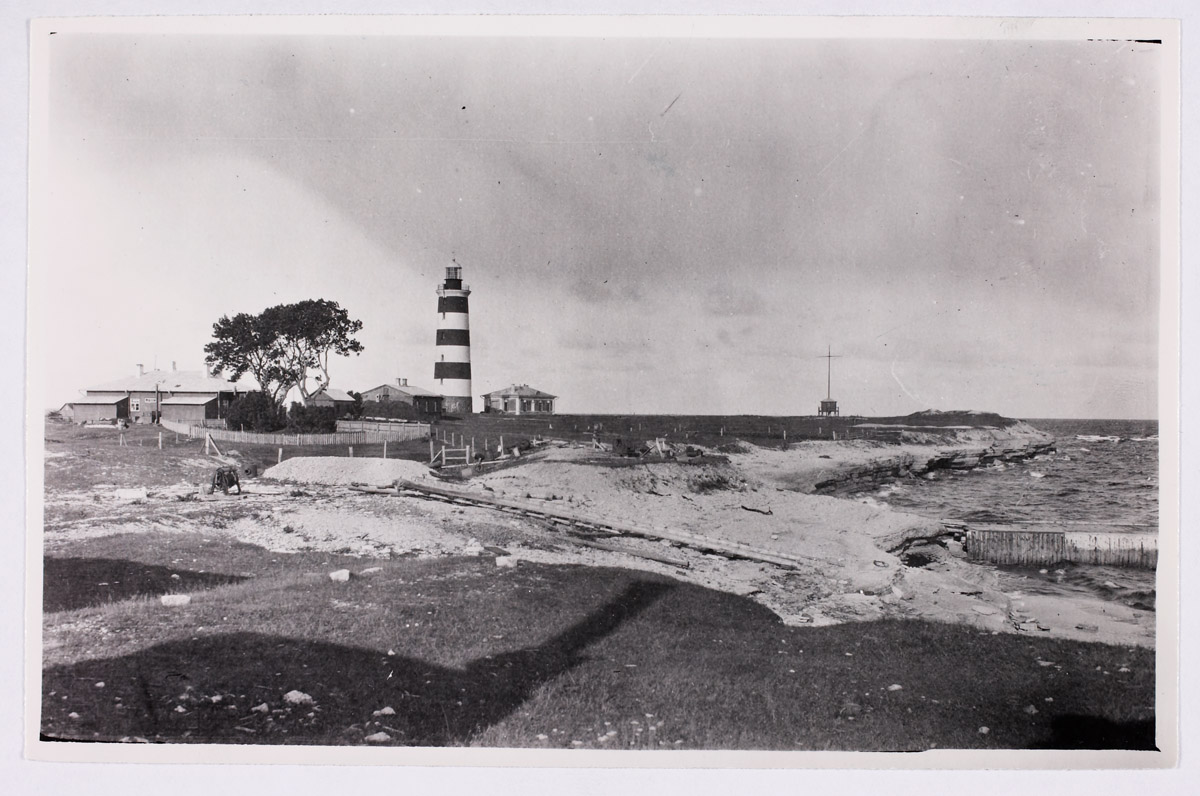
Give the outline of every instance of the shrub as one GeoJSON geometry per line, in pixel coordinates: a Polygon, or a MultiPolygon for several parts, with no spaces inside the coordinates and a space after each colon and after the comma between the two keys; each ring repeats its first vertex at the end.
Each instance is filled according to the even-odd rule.
{"type": "Polygon", "coordinates": [[[739,485],[732,481],[728,476],[719,473],[705,472],[689,478],[689,487],[693,492],[703,494],[708,492],[739,489],[739,485]]]}
{"type": "Polygon", "coordinates": [[[287,426],[285,430],[289,433],[331,433],[337,430],[337,418],[336,411],[333,407],[319,406],[306,406],[298,402],[293,402],[287,414],[287,426]]]}
{"type": "Polygon", "coordinates": [[[260,392],[253,392],[234,401],[226,411],[226,420],[228,428],[263,433],[279,430],[286,425],[282,410],[267,396],[260,392]]]}

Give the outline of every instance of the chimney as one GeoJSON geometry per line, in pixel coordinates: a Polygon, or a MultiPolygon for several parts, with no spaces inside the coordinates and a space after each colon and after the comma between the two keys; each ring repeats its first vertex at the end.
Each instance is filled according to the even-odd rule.
{"type": "Polygon", "coordinates": [[[398,377],[397,380],[398,386],[404,387],[408,386],[407,383],[407,378],[402,378],[398,377]]]}
{"type": "Polygon", "coordinates": [[[176,361],[172,361],[171,364],[171,368],[172,372],[176,371],[176,361]]]}
{"type": "Polygon", "coordinates": [[[144,365],[141,363],[136,364],[138,372],[138,376],[144,376],[144,365]]]}

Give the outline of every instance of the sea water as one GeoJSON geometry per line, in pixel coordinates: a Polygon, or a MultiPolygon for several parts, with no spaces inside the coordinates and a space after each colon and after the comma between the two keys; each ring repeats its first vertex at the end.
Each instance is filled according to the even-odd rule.
{"type": "MultiPolygon", "coordinates": [[[[1157,421],[1069,420],[1029,420],[1029,424],[1056,437],[1056,452],[1021,462],[995,465],[968,471],[938,471],[931,480],[906,478],[882,488],[875,497],[896,508],[930,517],[981,523],[1024,524],[1034,528],[1062,522],[1067,529],[1104,532],[1157,533],[1159,489],[1157,421]]],[[[1085,565],[1058,564],[1047,568],[997,567],[1009,577],[1022,579],[1022,588],[1029,592],[1060,593],[1083,592],[1097,594],[1141,609],[1154,610],[1155,572],[1147,570],[1085,565]]]]}

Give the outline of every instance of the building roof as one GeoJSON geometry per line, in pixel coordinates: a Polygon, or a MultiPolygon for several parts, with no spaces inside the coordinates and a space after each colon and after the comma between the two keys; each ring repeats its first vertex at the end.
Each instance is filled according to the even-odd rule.
{"type": "Polygon", "coordinates": [[[557,396],[546,393],[531,387],[526,384],[519,385],[515,384],[509,387],[486,394],[484,398],[493,397],[507,397],[514,396],[524,398],[531,398],[552,399],[557,398],[557,396]]]}
{"type": "Polygon", "coordinates": [[[164,392],[191,392],[196,393],[237,392],[249,392],[258,389],[254,383],[245,381],[232,382],[220,376],[213,376],[205,371],[174,371],[152,370],[140,375],[132,375],[88,389],[88,393],[119,392],[152,392],[156,390],[164,392]]]}
{"type": "Polygon", "coordinates": [[[94,395],[86,396],[71,402],[71,406],[78,405],[114,405],[128,398],[123,394],[118,395],[110,394],[106,395],[94,395]]]}
{"type": "Polygon", "coordinates": [[[321,395],[323,395],[335,402],[345,402],[354,403],[355,399],[346,392],[339,389],[330,387],[319,391],[309,396],[309,401],[321,395]]]}
{"type": "Polygon", "coordinates": [[[216,393],[208,394],[184,395],[175,396],[161,400],[159,405],[203,405],[213,401],[218,397],[216,393]]]}
{"type": "Polygon", "coordinates": [[[386,388],[391,392],[405,394],[416,397],[427,397],[442,398],[443,396],[420,387],[409,385],[400,385],[385,383],[364,392],[373,392],[386,388]]]}

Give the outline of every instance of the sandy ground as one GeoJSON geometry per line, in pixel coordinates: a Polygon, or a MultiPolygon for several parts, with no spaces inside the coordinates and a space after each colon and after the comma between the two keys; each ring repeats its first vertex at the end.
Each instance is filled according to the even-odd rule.
{"type": "Polygon", "coordinates": [[[45,547],[51,552],[82,536],[145,531],[224,533],[275,551],[316,550],[374,556],[495,555],[499,566],[516,565],[520,560],[650,570],[716,589],[751,597],[777,613],[785,623],[817,625],[904,615],[967,624],[989,630],[1154,646],[1154,615],[1096,597],[1027,595],[992,568],[969,563],[955,549],[932,543],[920,548],[932,560],[926,567],[908,567],[892,552],[907,541],[934,537],[942,529],[932,520],[886,508],[869,498],[839,498],[796,492],[795,473],[810,474],[906,453],[929,455],[930,446],[887,446],[858,442],[796,444],[788,451],[749,450],[726,460],[607,462],[590,449],[562,444],[519,464],[451,485],[467,493],[533,502],[551,510],[602,517],[610,522],[679,530],[783,552],[803,562],[794,568],[724,557],[661,541],[622,537],[606,540],[633,552],[664,554],[687,563],[686,569],[633,555],[580,546],[567,531],[546,521],[427,499],[366,494],[352,490],[350,484],[389,485],[399,478],[441,484],[420,463],[398,460],[320,457],[290,459],[243,484],[244,496],[207,496],[194,481],[148,490],[104,488],[46,496],[45,547]]]}

